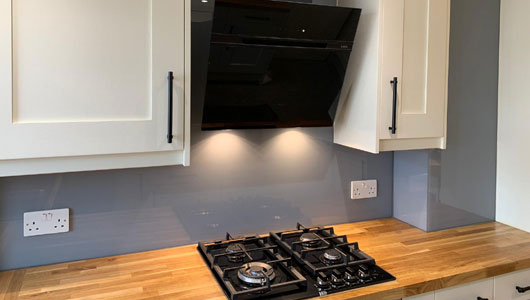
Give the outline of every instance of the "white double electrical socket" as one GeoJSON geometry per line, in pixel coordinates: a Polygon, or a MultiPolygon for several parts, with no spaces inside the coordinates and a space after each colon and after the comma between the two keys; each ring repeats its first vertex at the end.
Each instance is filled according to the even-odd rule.
{"type": "Polygon", "coordinates": [[[28,212],[24,213],[24,237],[69,232],[69,208],[64,209],[59,209],[42,211],[28,212]]]}
{"type": "Polygon", "coordinates": [[[358,199],[373,198],[377,197],[377,180],[368,180],[364,181],[352,181],[351,184],[351,199],[358,199]]]}

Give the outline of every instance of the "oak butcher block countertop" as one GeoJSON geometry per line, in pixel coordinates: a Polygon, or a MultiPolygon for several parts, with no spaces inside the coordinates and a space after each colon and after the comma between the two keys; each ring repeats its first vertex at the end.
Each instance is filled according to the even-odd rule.
{"type": "MultiPolygon", "coordinates": [[[[393,300],[523,269],[530,268],[530,234],[499,223],[489,223],[427,233],[393,218],[334,226],[338,235],[348,235],[349,241],[358,241],[362,250],[375,258],[378,264],[396,277],[396,281],[331,295],[324,299],[354,299],[393,300]]],[[[195,245],[182,247],[80,261],[4,272],[0,272],[0,300],[13,299],[144,299],[220,300],[226,298],[198,253],[195,245]]]]}

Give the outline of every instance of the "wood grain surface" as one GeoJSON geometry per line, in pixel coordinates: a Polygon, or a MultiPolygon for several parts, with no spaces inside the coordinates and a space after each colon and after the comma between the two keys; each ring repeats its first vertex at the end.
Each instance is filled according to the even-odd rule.
{"type": "MultiPolygon", "coordinates": [[[[324,297],[329,300],[346,299],[393,300],[523,269],[530,268],[530,234],[499,223],[489,223],[427,233],[394,219],[385,219],[335,226],[336,234],[347,234],[350,241],[358,241],[362,250],[376,259],[377,263],[395,276],[396,281],[324,297]]],[[[0,300],[15,299],[152,299],[219,300],[226,298],[198,253],[195,245],[109,257],[10,271],[0,272],[0,300]]]]}

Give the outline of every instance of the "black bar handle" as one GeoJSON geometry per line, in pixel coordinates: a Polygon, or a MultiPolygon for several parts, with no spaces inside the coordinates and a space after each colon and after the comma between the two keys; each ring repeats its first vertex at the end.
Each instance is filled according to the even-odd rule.
{"type": "Polygon", "coordinates": [[[528,291],[530,291],[530,286],[524,287],[516,286],[516,289],[518,293],[524,293],[528,291]]]}
{"type": "Polygon", "coordinates": [[[398,78],[396,77],[395,76],[391,82],[390,80],[390,82],[393,87],[393,100],[392,119],[392,126],[388,128],[390,129],[392,134],[396,134],[397,126],[396,128],[396,123],[397,103],[397,96],[398,78]]]}
{"type": "Polygon", "coordinates": [[[487,298],[477,297],[477,300],[490,300],[487,298]]]}
{"type": "Polygon", "coordinates": [[[173,78],[174,80],[173,72],[169,71],[167,79],[168,79],[168,128],[167,141],[168,143],[172,143],[173,137],[173,78]]]}

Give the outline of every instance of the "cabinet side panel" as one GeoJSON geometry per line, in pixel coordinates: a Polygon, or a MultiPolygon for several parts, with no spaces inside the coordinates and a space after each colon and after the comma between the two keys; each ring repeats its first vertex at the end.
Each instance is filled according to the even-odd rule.
{"type": "Polygon", "coordinates": [[[185,53],[184,80],[185,81],[184,88],[184,99],[183,118],[184,122],[183,129],[184,151],[183,155],[183,166],[190,166],[191,134],[191,0],[185,0],[185,53]]]}
{"type": "Polygon", "coordinates": [[[377,114],[377,96],[379,25],[379,1],[369,0],[338,0],[338,6],[361,8],[362,12],[347,71],[334,126],[334,143],[374,153],[378,153],[377,114]]]}
{"type": "Polygon", "coordinates": [[[530,180],[530,157],[527,152],[530,147],[530,103],[528,99],[528,85],[526,81],[530,78],[530,37],[528,33],[530,22],[528,15],[530,8],[530,1],[524,0],[501,1],[500,53],[498,114],[497,165],[496,220],[530,232],[530,220],[527,215],[530,210],[530,203],[528,195],[528,184],[530,180]]]}
{"type": "Polygon", "coordinates": [[[12,97],[12,76],[11,72],[12,68],[11,55],[12,44],[11,31],[11,0],[0,0],[0,128],[11,125],[12,119],[12,105],[11,101],[12,97]]]}

